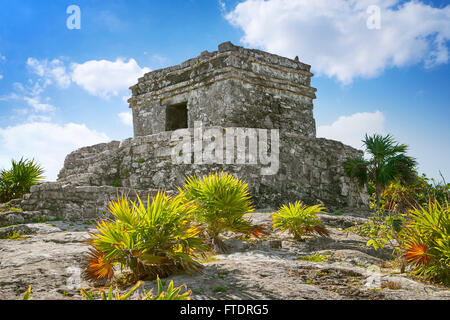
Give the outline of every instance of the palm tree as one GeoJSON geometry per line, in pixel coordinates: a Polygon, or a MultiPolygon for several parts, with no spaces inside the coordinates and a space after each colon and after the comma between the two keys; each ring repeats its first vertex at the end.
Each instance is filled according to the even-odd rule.
{"type": "Polygon", "coordinates": [[[19,161],[11,160],[12,167],[8,170],[0,170],[0,203],[8,201],[12,199],[20,198],[25,194],[30,192],[31,186],[41,183],[44,177],[43,175],[44,171],[42,167],[35,161],[21,158],[19,161]]]}
{"type": "Polygon", "coordinates": [[[366,135],[363,141],[367,153],[372,157],[368,161],[362,157],[354,158],[348,158],[344,165],[345,173],[350,177],[357,179],[362,187],[369,181],[374,183],[377,205],[377,209],[380,209],[381,196],[386,186],[397,179],[403,183],[411,182],[414,178],[414,168],[417,163],[415,159],[406,155],[407,145],[403,144],[398,144],[391,135],[382,136],[377,134],[370,136],[366,135]]]}

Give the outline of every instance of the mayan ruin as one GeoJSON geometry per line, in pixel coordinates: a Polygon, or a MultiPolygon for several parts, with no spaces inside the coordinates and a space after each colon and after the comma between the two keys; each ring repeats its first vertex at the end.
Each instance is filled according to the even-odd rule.
{"type": "MultiPolygon", "coordinates": [[[[320,1],[293,0],[87,1],[74,2],[17,0],[4,2],[0,35],[0,300],[180,300],[172,303],[133,303],[133,313],[141,307],[151,316],[161,312],[166,319],[284,319],[306,311],[334,314],[357,310],[341,302],[328,309],[329,300],[367,300],[366,310],[385,318],[389,312],[378,300],[450,300],[450,193],[448,153],[448,51],[450,6],[437,0],[373,1],[324,0],[320,1]]],[[[78,309],[84,316],[92,314],[87,307],[116,314],[113,302],[103,307],[83,301],[78,309]]],[[[395,307],[405,319],[418,308],[395,307]]],[[[28,311],[38,304],[24,302],[28,311]]],[[[118,302],[121,311],[131,309],[118,302]]]]}

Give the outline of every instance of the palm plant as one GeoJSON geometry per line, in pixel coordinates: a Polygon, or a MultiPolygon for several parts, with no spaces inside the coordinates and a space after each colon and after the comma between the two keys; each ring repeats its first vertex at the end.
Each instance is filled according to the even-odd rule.
{"type": "Polygon", "coordinates": [[[42,181],[44,177],[43,175],[44,171],[41,166],[33,160],[30,160],[21,158],[19,161],[12,160],[12,167],[8,170],[0,170],[0,202],[6,202],[12,199],[21,198],[24,194],[29,193],[32,185],[38,184],[42,181]]]}
{"type": "Polygon", "coordinates": [[[410,220],[400,233],[399,244],[400,242],[400,249],[407,263],[414,267],[414,271],[419,275],[429,278],[436,279],[448,284],[450,283],[450,208],[447,202],[442,206],[437,200],[431,201],[425,207],[419,206],[410,211],[409,216],[410,220]]]}
{"type": "Polygon", "coordinates": [[[345,173],[350,177],[357,179],[362,187],[369,181],[374,183],[375,187],[376,201],[378,210],[380,208],[381,200],[381,196],[387,185],[396,180],[403,182],[411,182],[414,178],[414,168],[416,164],[415,159],[406,155],[407,145],[403,144],[398,144],[391,135],[382,136],[377,134],[370,136],[366,135],[363,141],[367,153],[372,157],[368,160],[361,157],[357,158],[348,158],[344,165],[345,173]]]}
{"type": "Polygon", "coordinates": [[[324,212],[325,208],[321,204],[312,206],[308,206],[297,200],[294,204],[290,203],[287,206],[283,205],[277,212],[273,213],[273,229],[278,228],[283,231],[287,230],[294,235],[295,240],[303,241],[303,236],[316,233],[321,236],[328,236],[328,230],[323,225],[320,218],[315,215],[318,213],[324,212]]]}
{"type": "Polygon", "coordinates": [[[193,212],[196,207],[192,202],[186,202],[182,194],[172,198],[159,191],[151,202],[148,196],[146,205],[144,205],[139,197],[137,202],[131,202],[124,197],[110,203],[108,207],[109,212],[114,216],[115,220],[103,220],[97,223],[97,233],[91,233],[92,238],[88,241],[91,245],[89,258],[85,274],[89,279],[111,279],[114,275],[114,268],[117,264],[122,268],[127,267],[133,271],[135,278],[142,279],[142,278],[168,275],[177,270],[196,271],[202,266],[196,261],[197,257],[202,258],[207,248],[198,236],[200,230],[193,222],[193,212]]]}
{"type": "Polygon", "coordinates": [[[196,203],[198,207],[194,214],[198,222],[202,223],[205,227],[208,240],[221,251],[225,251],[226,247],[219,235],[223,231],[230,231],[247,235],[260,236],[263,231],[262,227],[252,225],[243,215],[254,211],[251,201],[251,197],[248,190],[248,184],[230,174],[222,172],[208,175],[203,177],[193,176],[188,177],[184,186],[178,190],[184,194],[187,200],[196,203]]]}

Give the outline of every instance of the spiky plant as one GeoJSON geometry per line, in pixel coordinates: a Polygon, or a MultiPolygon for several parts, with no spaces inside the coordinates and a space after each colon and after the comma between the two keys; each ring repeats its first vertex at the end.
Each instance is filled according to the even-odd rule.
{"type": "Polygon", "coordinates": [[[377,205],[377,209],[380,209],[381,199],[381,195],[388,184],[397,179],[402,182],[410,182],[414,177],[414,168],[416,164],[415,159],[406,155],[407,145],[403,144],[398,144],[391,135],[382,136],[377,134],[370,136],[366,135],[363,141],[366,151],[371,158],[367,160],[363,158],[348,158],[344,165],[344,170],[347,175],[358,180],[362,187],[369,181],[374,183],[377,205]]]}
{"type": "Polygon", "coordinates": [[[32,159],[30,160],[21,158],[19,161],[11,160],[12,167],[8,170],[0,170],[0,203],[8,201],[12,199],[20,198],[25,194],[30,192],[30,187],[43,181],[44,176],[43,175],[44,171],[40,165],[32,159]]]}
{"type": "Polygon", "coordinates": [[[206,247],[198,236],[200,229],[193,223],[193,212],[196,207],[192,202],[186,202],[183,196],[170,197],[161,191],[151,200],[149,195],[145,206],[139,197],[137,202],[133,202],[124,197],[110,203],[108,209],[115,219],[102,220],[96,224],[97,232],[91,234],[90,244],[91,248],[87,263],[85,274],[89,279],[111,279],[114,275],[114,266],[119,265],[122,269],[126,267],[132,271],[136,279],[168,275],[177,270],[185,270],[189,272],[197,271],[201,266],[195,259],[203,257],[206,247]]]}
{"type": "Polygon", "coordinates": [[[414,272],[420,276],[441,281],[450,285],[450,208],[447,202],[443,206],[436,200],[432,203],[431,199],[426,207],[419,206],[410,211],[409,216],[410,220],[400,233],[400,248],[407,263],[414,268],[414,272]]]}
{"type": "MultiPolygon", "coordinates": [[[[173,281],[170,282],[168,286],[166,291],[164,291],[163,284],[159,277],[157,277],[157,293],[158,294],[154,295],[152,290],[148,291],[145,290],[143,281],[139,281],[128,291],[121,295],[117,289],[114,293],[111,285],[107,293],[103,290],[100,291],[100,300],[128,300],[135,291],[141,286],[143,291],[144,295],[139,295],[139,300],[189,300],[192,293],[191,291],[186,289],[186,285],[182,285],[178,287],[174,287],[173,281]],[[185,289],[185,292],[180,294],[180,293],[183,288],[185,289]]],[[[80,292],[83,300],[96,300],[95,295],[85,289],[81,289],[80,292]]],[[[32,300],[31,295],[31,284],[23,295],[23,300],[32,300]]]]}
{"type": "Polygon", "coordinates": [[[296,240],[303,241],[303,237],[306,235],[315,234],[322,236],[328,236],[329,232],[323,225],[320,218],[315,214],[324,212],[325,208],[321,204],[312,206],[308,206],[297,200],[294,204],[290,203],[287,205],[283,205],[278,211],[273,213],[273,229],[278,228],[283,231],[288,230],[293,235],[296,240]]]}
{"type": "Polygon", "coordinates": [[[195,216],[198,222],[204,225],[208,240],[220,251],[225,251],[226,247],[219,235],[223,231],[230,231],[247,235],[260,236],[264,231],[262,227],[253,225],[244,216],[249,213],[254,211],[248,189],[248,184],[230,174],[216,172],[216,173],[201,177],[195,176],[188,177],[184,186],[178,190],[184,194],[187,200],[195,203],[199,206],[195,211],[195,216]]]}
{"type": "MultiPolygon", "coordinates": [[[[114,294],[113,291],[112,286],[109,287],[108,294],[103,289],[100,293],[100,300],[128,300],[140,285],[145,295],[139,295],[139,300],[190,300],[190,296],[192,292],[187,290],[181,294],[180,293],[183,288],[186,289],[186,286],[184,285],[178,287],[174,287],[173,281],[170,282],[165,292],[164,290],[162,282],[158,276],[157,278],[157,285],[158,287],[156,296],[154,295],[152,290],[148,291],[145,290],[143,281],[139,281],[128,291],[121,296],[117,289],[114,294]]],[[[81,288],[81,294],[84,300],[96,300],[94,295],[86,290],[81,288]]]]}

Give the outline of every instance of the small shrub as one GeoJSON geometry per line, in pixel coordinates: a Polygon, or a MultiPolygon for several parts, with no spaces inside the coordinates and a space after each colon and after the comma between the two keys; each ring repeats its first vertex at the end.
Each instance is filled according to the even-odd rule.
{"type": "Polygon", "coordinates": [[[252,225],[243,215],[254,211],[253,209],[247,183],[228,174],[221,172],[202,177],[192,176],[187,178],[183,189],[179,188],[179,191],[184,194],[187,201],[192,201],[199,206],[194,214],[198,222],[204,225],[208,240],[214,245],[218,247],[219,251],[223,251],[227,250],[219,235],[222,231],[230,231],[247,235],[258,236],[262,235],[262,227],[252,225]]]}
{"type": "Polygon", "coordinates": [[[446,183],[444,179],[440,182],[427,178],[425,174],[419,175],[415,172],[414,178],[413,182],[406,184],[396,181],[388,186],[383,192],[381,202],[381,209],[386,212],[390,212],[396,214],[405,214],[412,209],[427,206],[430,199],[435,199],[439,204],[444,204],[450,200],[450,184],[446,183]]]}
{"type": "Polygon", "coordinates": [[[293,235],[296,240],[303,241],[303,236],[316,233],[321,236],[328,236],[329,234],[328,230],[323,225],[320,218],[316,216],[317,213],[324,212],[325,208],[321,205],[308,206],[297,200],[294,204],[290,203],[287,206],[283,205],[278,211],[273,213],[273,229],[278,228],[283,231],[288,230],[293,235]]]}
{"type": "Polygon", "coordinates": [[[129,267],[137,279],[168,275],[178,270],[197,271],[201,266],[195,259],[203,257],[207,248],[198,236],[200,230],[193,222],[193,211],[197,208],[190,202],[185,202],[182,195],[172,198],[160,192],[151,200],[148,196],[146,207],[138,196],[138,203],[129,201],[124,197],[110,203],[108,207],[109,212],[114,216],[115,221],[103,220],[97,223],[97,233],[92,233],[89,241],[91,245],[89,258],[85,274],[89,279],[111,279],[114,274],[113,266],[118,265],[122,268],[129,267]]]}
{"type": "Polygon", "coordinates": [[[138,163],[141,164],[145,162],[145,159],[141,158],[139,160],[138,158],[138,163]]]}
{"type": "Polygon", "coordinates": [[[389,243],[395,248],[395,243],[391,240],[397,240],[398,236],[398,233],[401,229],[405,221],[404,215],[399,215],[385,216],[382,211],[379,211],[377,215],[369,219],[369,221],[361,225],[350,228],[349,231],[354,231],[363,237],[370,237],[366,244],[368,246],[372,246],[375,250],[382,249],[389,243]]]}
{"type": "Polygon", "coordinates": [[[450,208],[447,202],[443,206],[436,201],[431,202],[425,207],[420,206],[410,211],[409,217],[409,221],[400,233],[399,244],[400,242],[400,249],[407,263],[414,268],[414,273],[420,276],[450,284],[450,208]]]}
{"type": "Polygon", "coordinates": [[[43,175],[44,171],[40,165],[33,160],[29,160],[21,158],[19,161],[11,160],[12,167],[8,170],[0,170],[0,203],[7,202],[13,199],[20,198],[25,194],[30,192],[31,186],[38,184],[42,181],[44,177],[43,175]]]}

